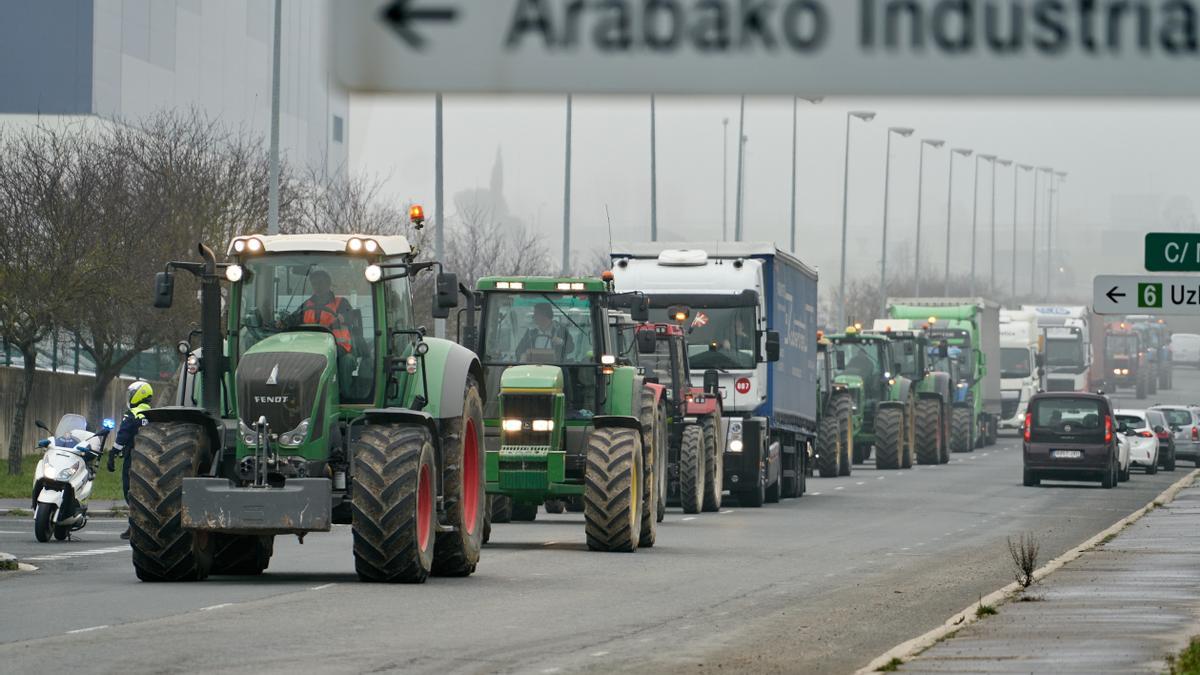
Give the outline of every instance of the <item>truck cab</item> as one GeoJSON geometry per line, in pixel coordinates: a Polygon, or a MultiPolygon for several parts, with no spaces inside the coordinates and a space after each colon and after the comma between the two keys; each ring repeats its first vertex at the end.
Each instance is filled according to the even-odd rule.
{"type": "Polygon", "coordinates": [[[1021,310],[1036,314],[1038,326],[1044,338],[1043,347],[1045,375],[1045,390],[1051,392],[1088,391],[1092,383],[1100,379],[1092,371],[1093,357],[1090,330],[1090,309],[1082,306],[1056,306],[1024,305],[1021,310]]]}
{"type": "Polygon", "coordinates": [[[1020,431],[1023,427],[1028,404],[1034,394],[1042,390],[1044,370],[1040,346],[1043,340],[1037,325],[1036,314],[1019,310],[1000,310],[1001,387],[1002,401],[999,429],[1020,431]]]}

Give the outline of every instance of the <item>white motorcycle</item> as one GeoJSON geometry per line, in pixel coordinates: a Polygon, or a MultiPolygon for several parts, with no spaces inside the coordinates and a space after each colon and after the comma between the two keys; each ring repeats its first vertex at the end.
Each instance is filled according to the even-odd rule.
{"type": "MultiPolygon", "coordinates": [[[[87,501],[92,493],[95,471],[89,460],[98,459],[102,454],[105,439],[115,425],[113,419],[104,419],[101,430],[94,433],[89,431],[86,419],[82,415],[68,414],[61,418],[53,435],[39,442],[39,446],[47,449],[37,466],[33,486],[34,532],[38,542],[48,542],[52,536],[57,540],[65,540],[71,532],[83,528],[87,522],[87,501]]],[[[35,425],[49,433],[49,429],[42,421],[37,421],[35,425]]]]}

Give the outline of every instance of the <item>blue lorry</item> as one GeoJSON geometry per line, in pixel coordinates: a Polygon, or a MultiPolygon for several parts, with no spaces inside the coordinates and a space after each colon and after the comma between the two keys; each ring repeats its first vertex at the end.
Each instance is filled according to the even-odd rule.
{"type": "Polygon", "coordinates": [[[649,297],[652,321],[680,321],[687,332],[693,385],[722,393],[725,414],[726,440],[722,461],[713,464],[725,474],[721,483],[743,505],[754,506],[804,494],[817,426],[817,272],[800,260],[768,243],[669,243],[616,243],[612,253],[614,283],[618,292],[641,291],[649,297]]]}

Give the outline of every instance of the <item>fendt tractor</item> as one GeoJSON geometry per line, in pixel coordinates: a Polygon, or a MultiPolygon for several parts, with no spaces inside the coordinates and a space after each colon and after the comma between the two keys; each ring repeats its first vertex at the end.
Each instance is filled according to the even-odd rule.
{"type": "Polygon", "coordinates": [[[954,389],[957,383],[951,380],[950,372],[934,368],[929,357],[929,351],[932,346],[939,352],[948,351],[948,345],[939,341],[935,346],[928,333],[932,326],[926,322],[918,322],[909,320],[877,319],[874,324],[874,332],[881,333],[891,340],[896,361],[896,372],[912,381],[916,396],[914,427],[916,463],[928,465],[947,463],[950,458],[949,441],[954,389]]]}
{"type": "MultiPolygon", "coordinates": [[[[664,399],[667,412],[666,441],[666,503],[680,506],[685,513],[714,512],[721,509],[723,490],[722,450],[725,446],[719,393],[715,378],[710,377],[707,388],[692,387],[685,332],[678,324],[659,323],[638,325],[636,335],[641,369],[647,380],[665,386],[664,399]]],[[[687,321],[688,315],[686,310],[673,310],[672,320],[687,321]]]]}
{"type": "Polygon", "coordinates": [[[816,431],[816,343],[817,272],[772,244],[739,242],[677,243],[614,243],[612,257],[617,291],[641,291],[649,296],[653,321],[666,323],[672,306],[691,310],[687,331],[689,360],[694,381],[715,381],[722,396],[726,437],[723,459],[724,485],[742,506],[756,507],[788,497],[799,497],[805,492],[809,453],[816,431]]]}
{"type": "Polygon", "coordinates": [[[841,334],[826,336],[832,348],[843,354],[845,366],[835,372],[834,381],[843,385],[856,399],[857,411],[855,415],[852,461],[857,464],[865,462],[873,450],[877,469],[910,469],[914,460],[916,396],[911,380],[899,373],[899,365],[893,353],[893,345],[890,339],[882,334],[864,333],[856,326],[850,326],[841,334]]]}
{"type": "MultiPolygon", "coordinates": [[[[513,508],[535,509],[548,500],[572,501],[582,498],[588,548],[600,551],[630,551],[654,545],[658,519],[658,487],[663,483],[662,432],[666,414],[660,405],[661,388],[648,387],[634,366],[618,363],[609,316],[612,284],[607,278],[491,277],[480,279],[477,286],[483,302],[477,351],[486,370],[490,397],[485,414],[486,484],[488,493],[510,498],[513,508]]],[[[637,322],[648,318],[643,297],[632,303],[631,316],[637,322]]]]}
{"type": "MultiPolygon", "coordinates": [[[[138,577],[145,581],[189,581],[215,574],[260,574],[268,567],[275,535],[330,531],[332,524],[351,524],[356,572],[363,581],[422,582],[429,575],[468,576],[479,559],[484,519],[482,366],[471,352],[450,341],[428,338],[413,319],[412,279],[438,264],[420,261],[404,236],[309,235],[239,236],[228,245],[229,262],[219,264],[211,248],[200,245],[201,262],[173,262],[157,277],[155,306],[171,306],[175,270],[187,270],[201,280],[201,350],[181,342],[180,351],[188,354],[182,385],[192,390],[177,405],[149,410],[132,455],[130,509],[132,559],[138,577]],[[228,282],[226,331],[221,328],[222,282],[228,282]]],[[[438,272],[433,314],[444,318],[458,301],[455,275],[438,272]]]]}
{"type": "Polygon", "coordinates": [[[851,476],[856,405],[854,395],[844,383],[835,381],[834,374],[835,368],[839,371],[845,369],[845,354],[831,347],[831,343],[818,330],[817,357],[818,386],[818,430],[813,459],[817,471],[821,477],[851,476]]]}
{"type": "Polygon", "coordinates": [[[951,451],[966,452],[996,443],[1002,403],[1000,368],[999,307],[996,303],[980,298],[888,298],[887,307],[889,318],[929,322],[931,339],[946,342],[949,348],[958,348],[960,357],[959,380],[955,386],[967,389],[965,400],[955,404],[951,417],[951,451]]]}

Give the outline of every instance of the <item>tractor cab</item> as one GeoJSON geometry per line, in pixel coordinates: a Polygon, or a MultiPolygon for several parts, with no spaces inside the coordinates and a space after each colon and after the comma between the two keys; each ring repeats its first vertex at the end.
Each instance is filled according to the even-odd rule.
{"type": "Polygon", "coordinates": [[[852,389],[858,389],[862,391],[868,407],[874,402],[886,398],[890,380],[894,377],[895,369],[890,341],[883,335],[864,333],[852,325],[843,334],[828,336],[831,349],[843,355],[838,360],[844,359],[845,366],[835,372],[835,382],[843,384],[852,389]]]}

